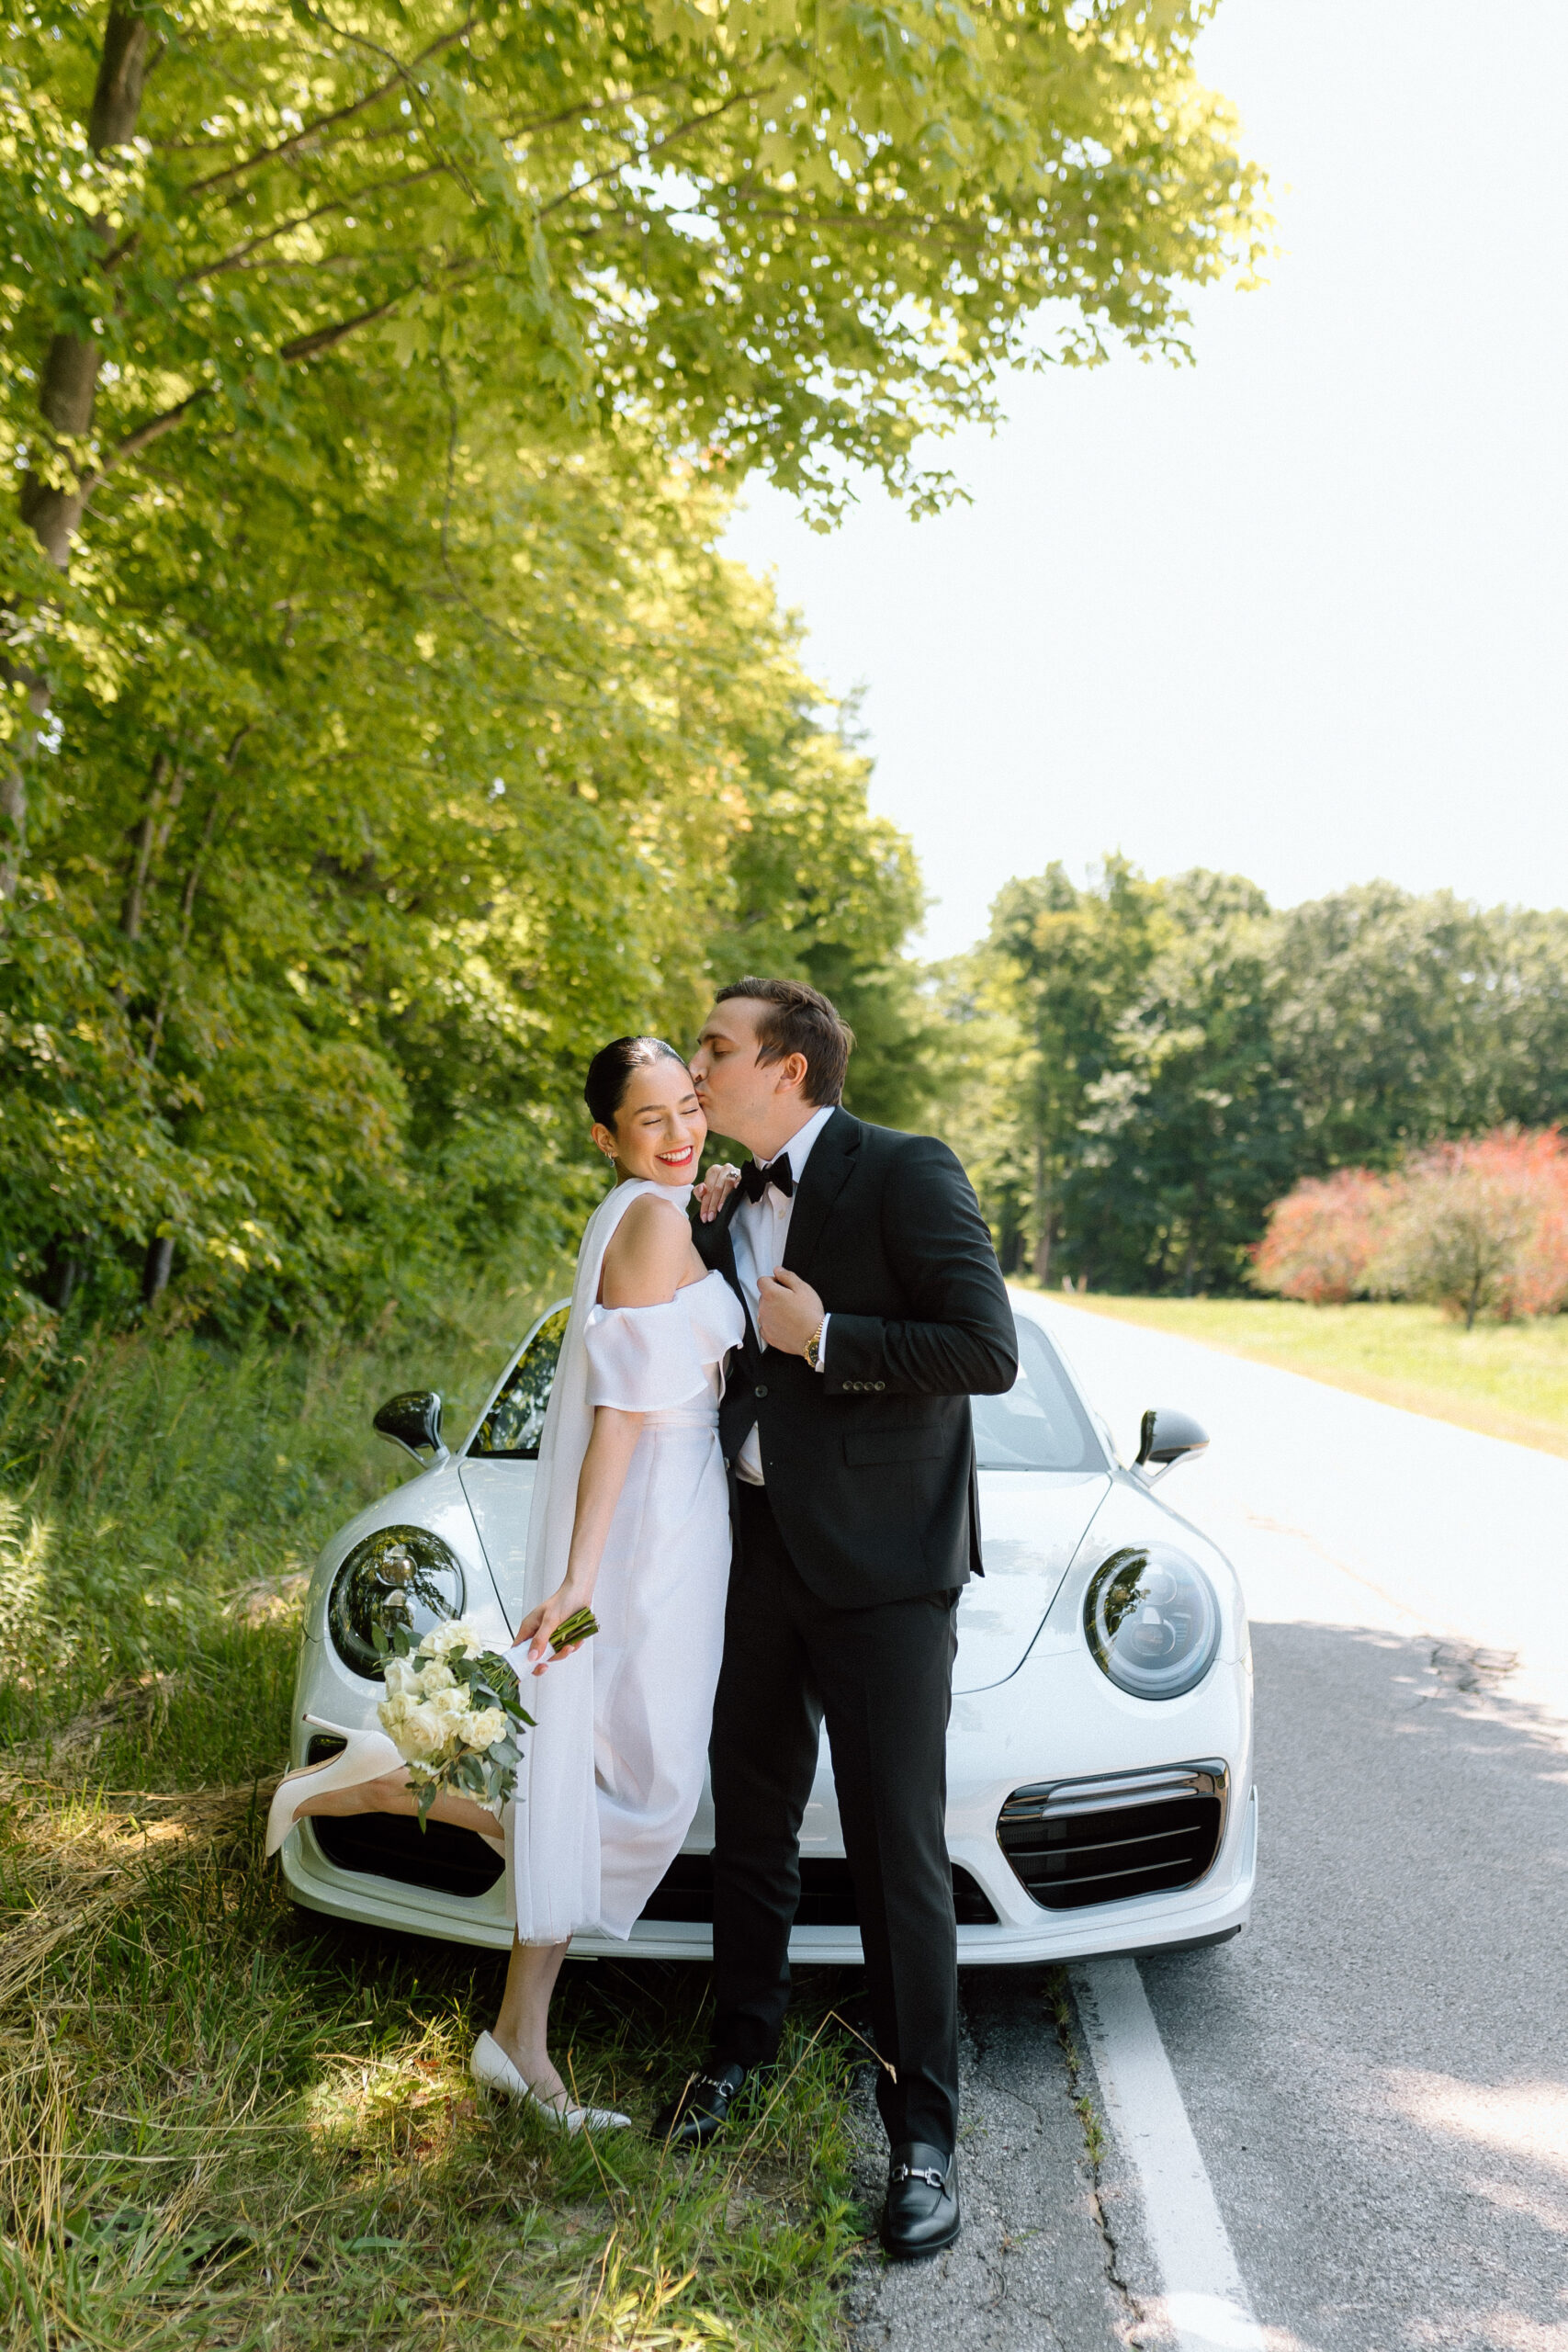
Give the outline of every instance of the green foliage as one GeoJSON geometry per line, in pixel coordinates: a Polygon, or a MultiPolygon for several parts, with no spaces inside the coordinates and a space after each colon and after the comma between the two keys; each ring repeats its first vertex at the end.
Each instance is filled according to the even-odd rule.
{"type": "Polygon", "coordinates": [[[82,0],[24,0],[7,44],[4,130],[11,432],[59,478],[134,463],[154,429],[220,446],[236,435],[287,439],[313,361],[322,351],[369,347],[411,373],[457,352],[531,438],[597,429],[628,411],[654,416],[676,446],[831,499],[846,461],[910,481],[916,434],[930,423],[988,413],[993,371],[1030,346],[1040,304],[1061,303],[1060,348],[1093,357],[1110,335],[1153,349],[1182,347],[1181,288],[1220,274],[1257,251],[1257,173],[1238,158],[1230,111],[1194,81],[1191,49],[1209,6],[1034,8],[998,0],[967,12],[907,0],[714,6],[371,0],[343,23],[315,6],[121,3],[108,13],[142,88],[107,149],[94,103],[106,17],[82,0]],[[107,369],[86,447],[39,447],[36,382],[48,340],[60,332],[96,342],[107,369]]]}
{"type": "Polygon", "coordinates": [[[907,843],[865,809],[866,764],[822,719],[766,593],[713,551],[719,505],[632,453],[521,458],[483,413],[463,431],[439,400],[414,414],[405,397],[341,430],[326,412],[287,466],[217,467],[186,496],[171,475],[124,507],[121,625],[141,634],[140,661],[112,705],[83,690],[56,699],[59,745],[34,814],[35,854],[0,951],[0,1131],[13,1175],[0,1227],[17,1276],[61,1301],[69,1266],[84,1270],[95,1310],[131,1306],[150,1238],[168,1234],[186,1311],[295,1320],[373,1315],[385,1296],[445,1285],[452,1264],[558,1247],[586,1200],[580,1071],[604,1036],[650,1024],[689,1036],[717,971],[764,950],[782,969],[826,970],[855,1018],[858,989],[883,987],[920,900],[907,843]],[[449,473],[465,481],[462,520],[449,514],[449,473]]]}
{"type": "Polygon", "coordinates": [[[1113,859],[1081,890],[1055,865],[1035,880],[1011,882],[996,901],[988,940],[949,976],[946,1009],[967,1070],[952,1134],[981,1136],[976,1164],[1004,1261],[1120,1291],[1231,1289],[1244,1281],[1269,1208],[1298,1182],[1350,1163],[1392,1169],[1421,1146],[1513,1122],[1537,1125],[1568,1115],[1568,915],[1469,906],[1442,892],[1420,899],[1380,882],[1279,912],[1244,878],[1197,872],[1149,884],[1121,859],[1113,859]]]}
{"type": "Polygon", "coordinates": [[[820,5],[371,0],[344,19],[310,5],[21,0],[0,69],[0,452],[19,494],[0,532],[0,1268],[13,1323],[42,1301],[124,1322],[171,1282],[175,1315],[220,1328],[367,1320],[389,1295],[435,1295],[471,1264],[554,1250],[585,1205],[576,1071],[608,1034],[649,1025],[685,1035],[715,978],[740,963],[806,974],[839,999],[861,1036],[851,1099],[874,1118],[919,1116],[943,1038],[900,952],[920,897],[907,843],[866,811],[865,765],[807,685],[768,597],[715,554],[723,491],[760,467],[829,516],[858,466],[927,503],[950,489],[917,464],[919,435],[987,413],[999,362],[1183,348],[1182,293],[1257,253],[1259,190],[1225,107],[1196,84],[1191,51],[1208,6],[820,5]]]}

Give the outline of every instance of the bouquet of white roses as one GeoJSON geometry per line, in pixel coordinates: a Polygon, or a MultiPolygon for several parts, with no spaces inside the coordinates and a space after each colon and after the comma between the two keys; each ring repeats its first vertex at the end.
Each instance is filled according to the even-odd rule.
{"type": "Polygon", "coordinates": [[[523,1732],[536,1721],[524,1708],[517,1676],[505,1659],[487,1648],[465,1620],[445,1622],[414,1644],[406,1626],[394,1619],[373,1626],[374,1645],[384,1657],[387,1697],[378,1709],[379,1722],[407,1765],[418,1795],[417,1815],[422,1830],[434,1801],[444,1790],[473,1799],[497,1812],[515,1792],[523,1732]]]}

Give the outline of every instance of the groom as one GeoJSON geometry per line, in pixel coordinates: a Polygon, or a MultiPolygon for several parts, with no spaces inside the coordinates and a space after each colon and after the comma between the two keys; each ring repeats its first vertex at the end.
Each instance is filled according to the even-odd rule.
{"type": "Polygon", "coordinates": [[[830,1001],[799,982],[748,978],[721,989],[691,1065],[708,1125],[754,1154],[716,1224],[694,1227],[699,1253],[734,1286],[747,1311],[748,1337],[729,1364],[719,1433],[733,1480],[735,1545],[712,1741],[716,2029],[710,2068],[659,2121],[674,2143],[698,2147],[720,2131],[748,2072],[774,2059],[789,1990],[787,1946],[800,1888],[798,1836],[826,1719],[847,1855],[855,1890],[880,2067],[876,2091],[892,2153],[883,2239],[896,2257],[933,2253],[958,2234],[956,1938],[945,1825],[945,1753],[959,1590],[981,1565],[969,1394],[1006,1391],[1017,1373],[1014,1323],[988,1233],[959,1161],[941,1142],[870,1126],[838,1107],[852,1037],[830,1001]]]}

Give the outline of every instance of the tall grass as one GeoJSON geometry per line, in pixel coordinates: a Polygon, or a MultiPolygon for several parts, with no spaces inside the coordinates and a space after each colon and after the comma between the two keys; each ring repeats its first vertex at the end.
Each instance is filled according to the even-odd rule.
{"type": "MultiPolygon", "coordinates": [[[[355,1345],[212,1347],[191,1336],[82,1343],[62,1378],[16,1375],[0,1399],[0,2345],[9,2347],[217,2346],[314,2352],[332,2346],[640,2347],[724,2345],[779,2352],[837,2339],[837,2279],[858,2232],[847,2198],[846,2040],[831,2014],[840,1987],[823,1979],[794,2012],[784,2064],[754,2092],[744,2127],[697,2164],[667,2156],[641,2133],[574,2141],[476,2094],[465,2070],[472,2035],[492,2017],[503,1965],[496,1956],[330,1925],[291,1907],[258,1846],[266,1787],[284,1752],[301,1577],[324,1535],[397,1476],[367,1418],[384,1394],[417,1383],[444,1388],[450,1427],[474,1409],[534,1301],[465,1306],[406,1342],[386,1330],[355,1345]]],[[[706,1972],[626,1963],[567,1969],[558,2003],[561,2044],[579,2091],[646,2118],[702,2053],[706,1972]]]]}

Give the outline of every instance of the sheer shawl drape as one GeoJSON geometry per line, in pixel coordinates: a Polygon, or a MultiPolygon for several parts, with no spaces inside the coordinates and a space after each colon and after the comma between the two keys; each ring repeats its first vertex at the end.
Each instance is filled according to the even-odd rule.
{"type": "MultiPolygon", "coordinates": [[[[594,1770],[594,1644],[591,1640],[572,1657],[533,1679],[523,1650],[512,1652],[536,1728],[526,1734],[515,1799],[508,1809],[508,1852],[518,1934],[525,1943],[554,1944],[599,1921],[600,1851],[594,1770]]],[[[638,1180],[617,1185],[590,1218],[580,1250],[569,1318],[543,1426],[530,1518],[525,1575],[525,1614],[557,1590],[566,1573],[581,1469],[593,1423],[587,1338],[608,1242],[634,1199],[654,1193],[683,1210],[690,1192],[638,1180]]]]}

